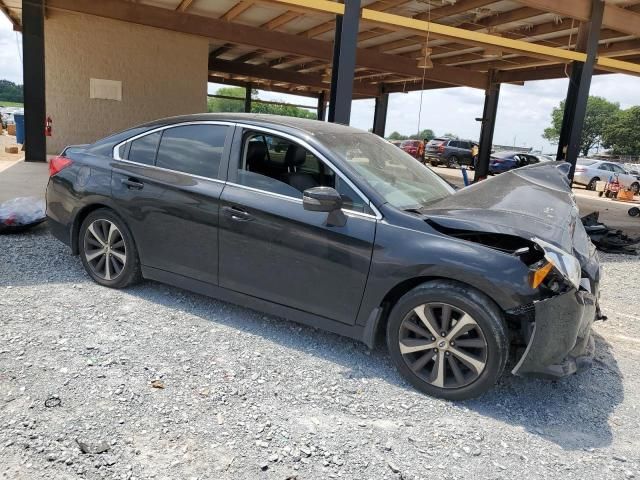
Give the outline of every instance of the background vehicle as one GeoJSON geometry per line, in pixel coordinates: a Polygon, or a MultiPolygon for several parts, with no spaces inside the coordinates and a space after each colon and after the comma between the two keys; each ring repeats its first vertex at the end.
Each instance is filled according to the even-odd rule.
{"type": "Polygon", "coordinates": [[[395,146],[399,148],[401,147],[402,141],[400,140],[390,140],[389,142],[395,146]]]}
{"type": "Polygon", "coordinates": [[[489,166],[489,174],[495,174],[502,173],[506,171],[525,166],[535,164],[541,162],[538,156],[518,152],[508,151],[501,151],[499,152],[495,152],[491,154],[489,166]]]}
{"type": "Polygon", "coordinates": [[[50,161],[50,178],[47,190],[47,215],[52,233],[78,254],[89,276],[101,285],[121,289],[145,277],[277,315],[363,341],[372,348],[378,335],[386,333],[387,348],[399,372],[420,391],[452,400],[477,396],[492,386],[504,370],[511,345],[523,352],[512,372],[519,375],[565,376],[578,370],[594,352],[590,326],[597,316],[598,260],[581,223],[567,180],[566,164],[541,171],[532,167],[487,180],[456,192],[438,176],[378,136],[342,125],[297,118],[242,114],[205,114],[170,118],[132,128],[89,145],[70,147],[50,161]],[[276,153],[276,144],[287,149],[276,153]]]}
{"type": "Polygon", "coordinates": [[[635,176],[628,173],[620,164],[599,160],[584,158],[580,158],[577,162],[574,179],[574,183],[586,186],[587,190],[595,190],[597,181],[608,181],[614,174],[618,174],[618,179],[622,187],[630,190],[636,195],[640,190],[640,180],[635,176]]]}
{"type": "Polygon", "coordinates": [[[425,148],[425,161],[430,162],[432,166],[444,165],[450,168],[460,165],[473,165],[473,157],[472,150],[474,142],[468,140],[464,140],[444,138],[435,138],[428,142],[425,148]]]}
{"type": "Polygon", "coordinates": [[[400,147],[401,149],[413,157],[421,161],[422,161],[423,155],[424,146],[422,140],[408,139],[410,140],[405,140],[401,142],[400,147]]]}

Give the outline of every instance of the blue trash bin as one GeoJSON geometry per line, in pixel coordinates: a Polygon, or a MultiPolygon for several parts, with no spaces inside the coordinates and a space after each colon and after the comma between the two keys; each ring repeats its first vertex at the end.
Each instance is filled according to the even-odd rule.
{"type": "Polygon", "coordinates": [[[15,113],[14,118],[16,126],[16,144],[24,144],[25,136],[24,114],[15,113]]]}

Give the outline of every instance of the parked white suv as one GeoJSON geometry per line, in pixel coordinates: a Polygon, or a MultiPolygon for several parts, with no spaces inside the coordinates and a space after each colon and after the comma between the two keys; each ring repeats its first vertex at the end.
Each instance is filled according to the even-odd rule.
{"type": "Polygon", "coordinates": [[[595,190],[596,181],[607,181],[616,174],[622,186],[632,191],[636,195],[640,190],[640,181],[638,177],[627,172],[620,164],[599,160],[582,158],[577,161],[573,183],[586,186],[587,190],[595,190]]]}

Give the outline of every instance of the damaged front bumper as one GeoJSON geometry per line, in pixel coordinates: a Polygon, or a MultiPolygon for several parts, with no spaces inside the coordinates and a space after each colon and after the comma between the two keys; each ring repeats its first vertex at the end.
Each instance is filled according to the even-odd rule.
{"type": "Polygon", "coordinates": [[[595,344],[591,332],[593,322],[597,319],[602,319],[598,305],[597,286],[593,293],[583,290],[572,289],[567,292],[529,305],[526,312],[521,311],[517,312],[518,316],[523,317],[528,327],[528,338],[526,350],[513,370],[513,374],[524,376],[538,376],[552,378],[564,377],[591,366],[595,351],[595,344]]]}

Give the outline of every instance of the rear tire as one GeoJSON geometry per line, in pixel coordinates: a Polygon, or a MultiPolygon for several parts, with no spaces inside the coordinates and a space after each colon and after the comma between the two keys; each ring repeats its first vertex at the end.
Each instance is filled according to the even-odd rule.
{"type": "Polygon", "coordinates": [[[640,208],[636,207],[633,207],[628,210],[628,215],[634,217],[635,217],[640,215],[640,208]]]}
{"type": "Polygon", "coordinates": [[[102,208],[90,213],[84,220],[79,230],[78,242],[80,258],[89,276],[98,284],[112,288],[123,288],[138,282],[142,278],[140,264],[135,242],[125,222],[110,209],[102,208]]]}
{"type": "Polygon", "coordinates": [[[596,188],[596,182],[601,180],[597,177],[595,177],[591,179],[587,185],[586,188],[588,190],[594,191],[596,188]]]}
{"type": "Polygon", "coordinates": [[[427,282],[413,289],[400,298],[390,313],[387,325],[387,343],[391,358],[401,375],[417,389],[429,395],[450,400],[463,400],[481,395],[493,386],[504,371],[509,347],[507,330],[500,310],[491,299],[469,286],[450,280],[436,280],[427,282]]]}
{"type": "Polygon", "coordinates": [[[638,194],[640,190],[640,184],[636,182],[635,182],[631,184],[630,189],[633,194],[634,195],[638,195],[638,194]]]}

